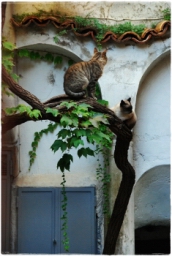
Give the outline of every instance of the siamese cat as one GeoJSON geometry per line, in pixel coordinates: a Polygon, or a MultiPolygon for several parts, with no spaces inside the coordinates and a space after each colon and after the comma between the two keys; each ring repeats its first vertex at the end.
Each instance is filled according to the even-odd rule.
{"type": "Polygon", "coordinates": [[[95,47],[93,56],[89,61],[85,61],[74,64],[73,65],[69,67],[64,76],[64,90],[67,95],[72,98],[77,99],[81,98],[87,95],[87,92],[89,97],[96,99],[95,94],[96,88],[96,84],[98,80],[101,76],[103,72],[103,69],[107,62],[107,58],[106,55],[107,49],[100,53],[95,47]]]}
{"type": "Polygon", "coordinates": [[[130,129],[131,129],[135,126],[137,119],[136,113],[133,110],[133,108],[131,104],[131,98],[130,98],[126,100],[121,100],[121,102],[113,107],[109,109],[111,109],[114,112],[116,116],[122,120],[129,128],[130,129]]]}

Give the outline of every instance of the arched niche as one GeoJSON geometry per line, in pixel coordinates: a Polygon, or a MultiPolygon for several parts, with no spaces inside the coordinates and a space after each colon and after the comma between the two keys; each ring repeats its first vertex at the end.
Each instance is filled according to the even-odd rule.
{"type": "Polygon", "coordinates": [[[135,228],[137,228],[148,225],[169,225],[170,219],[170,165],[163,165],[157,166],[152,168],[144,173],[137,182],[134,189],[135,209],[135,228]]]}
{"type": "Polygon", "coordinates": [[[135,207],[135,254],[155,254],[159,253],[166,254],[170,253],[170,165],[162,165],[160,166],[156,166],[145,172],[140,178],[137,182],[134,189],[135,207]]]}
{"type": "MultiPolygon", "coordinates": [[[[80,56],[76,54],[76,52],[69,50],[62,46],[54,45],[43,43],[37,43],[33,44],[29,44],[22,47],[18,47],[19,50],[24,48],[25,49],[31,50],[33,51],[44,52],[44,53],[48,52],[54,55],[58,55],[62,57],[64,61],[63,65],[58,65],[57,68],[51,64],[52,68],[51,69],[49,78],[55,82],[58,86],[59,92],[58,91],[52,96],[55,96],[59,94],[64,94],[63,85],[63,76],[68,67],[68,60],[72,60],[74,63],[84,61],[84,60],[79,57],[80,56]],[[63,74],[58,74],[59,70],[63,74]],[[56,83],[55,79],[56,80],[58,81],[56,83]]],[[[97,83],[97,87],[96,92],[98,95],[97,96],[100,100],[102,97],[101,89],[99,83],[97,83]]],[[[24,65],[23,63],[19,66],[23,68],[27,61],[27,67],[28,69],[33,67],[33,65],[33,64],[28,63],[32,60],[24,60],[24,65]]],[[[44,69],[45,68],[44,66],[49,64],[44,63],[44,64],[40,61],[40,65],[42,65],[44,69]]],[[[84,56],[85,54],[88,55],[88,52],[85,53],[83,49],[82,51],[82,55],[84,56]]],[[[87,60],[91,59],[93,52],[92,52],[90,57],[89,59],[87,55],[87,60]]],[[[44,71],[40,77],[45,76],[43,75],[47,72],[44,71]]],[[[36,83],[39,84],[39,82],[37,79],[36,83]]],[[[33,61],[39,61],[39,59],[33,61]]],[[[27,86],[32,86],[31,84],[27,86]]],[[[35,68],[37,66],[35,65],[34,65],[35,68]]],[[[45,99],[42,100],[45,101],[45,99]]]]}
{"type": "Polygon", "coordinates": [[[170,56],[169,51],[164,53],[155,60],[150,66],[144,74],[141,81],[137,95],[136,108],[137,119],[137,123],[134,129],[133,142],[133,153],[134,165],[136,172],[136,179],[138,180],[142,175],[145,171],[151,168],[156,165],[170,164],[170,56]]]}

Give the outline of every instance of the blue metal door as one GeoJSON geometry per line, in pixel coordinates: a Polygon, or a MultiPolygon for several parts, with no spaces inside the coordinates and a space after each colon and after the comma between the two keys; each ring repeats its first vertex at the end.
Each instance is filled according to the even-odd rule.
{"type": "MultiPolygon", "coordinates": [[[[18,219],[18,253],[39,253],[44,254],[65,253],[62,242],[63,238],[63,233],[61,229],[63,223],[61,205],[62,197],[61,188],[19,188],[18,219]]],[[[95,205],[95,195],[94,188],[66,188],[68,201],[67,205],[68,231],[70,247],[69,253],[88,254],[96,254],[96,238],[95,205]]]]}
{"type": "Polygon", "coordinates": [[[19,191],[18,214],[18,253],[43,253],[50,254],[54,253],[54,248],[53,244],[54,236],[54,223],[55,219],[54,212],[54,194],[55,194],[53,189],[29,188],[20,188],[19,191]]]}

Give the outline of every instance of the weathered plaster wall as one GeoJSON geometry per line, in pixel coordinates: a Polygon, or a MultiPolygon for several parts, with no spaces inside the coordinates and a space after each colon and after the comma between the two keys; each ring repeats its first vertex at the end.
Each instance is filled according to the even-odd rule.
{"type": "Polygon", "coordinates": [[[132,2],[120,1],[116,2],[110,1],[82,1],[72,2],[62,1],[60,2],[49,3],[35,2],[21,2],[14,4],[13,9],[13,14],[32,13],[36,13],[40,10],[45,10],[50,13],[52,10],[58,14],[61,13],[62,15],[75,16],[77,15],[85,17],[89,15],[91,17],[106,19],[108,18],[110,22],[115,22],[122,21],[131,20],[136,23],[143,19],[149,19],[143,22],[146,24],[150,25],[150,23],[160,19],[161,21],[162,15],[161,11],[169,7],[170,7],[170,2],[157,2],[132,2]]]}

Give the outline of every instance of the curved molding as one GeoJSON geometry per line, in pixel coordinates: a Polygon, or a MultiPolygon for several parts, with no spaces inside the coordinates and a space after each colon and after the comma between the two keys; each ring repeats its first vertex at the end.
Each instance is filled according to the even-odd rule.
{"type": "Polygon", "coordinates": [[[161,165],[155,166],[144,172],[140,177],[135,184],[135,188],[139,182],[140,182],[143,177],[144,179],[144,175],[145,176],[150,172],[157,170],[161,171],[159,170],[163,169],[162,170],[165,168],[170,170],[170,165],[168,164],[164,164],[166,165],[161,165]]]}
{"type": "Polygon", "coordinates": [[[148,63],[150,64],[146,67],[144,72],[143,73],[139,83],[136,95],[136,101],[137,103],[138,95],[140,87],[142,84],[144,80],[148,74],[156,65],[158,63],[164,58],[169,55],[170,57],[171,49],[169,49],[171,48],[167,49],[158,56],[155,57],[151,63],[148,63]]]}

